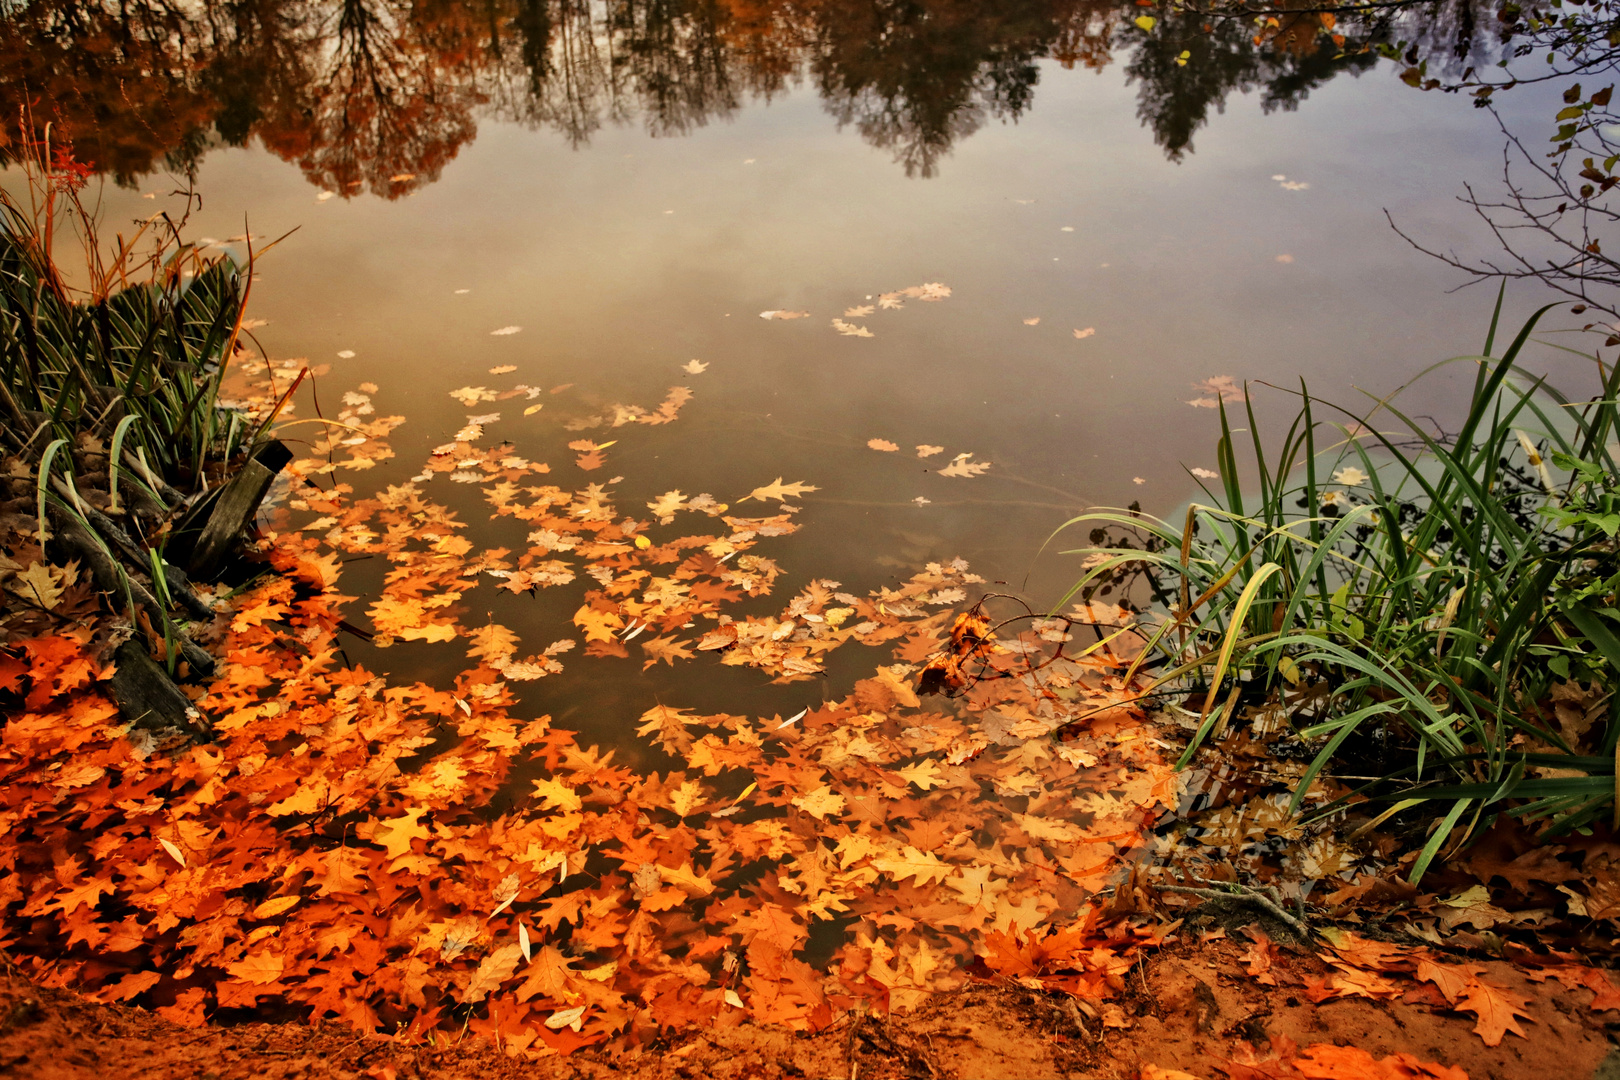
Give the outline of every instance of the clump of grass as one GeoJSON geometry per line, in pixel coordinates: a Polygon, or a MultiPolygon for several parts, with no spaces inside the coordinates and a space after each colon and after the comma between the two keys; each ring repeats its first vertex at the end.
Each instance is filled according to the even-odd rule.
{"type": "Polygon", "coordinates": [[[207,517],[208,502],[261,446],[270,420],[220,406],[220,393],[241,328],[252,275],[252,253],[245,268],[224,256],[208,258],[181,238],[183,223],[160,213],[108,245],[98,236],[96,219],[79,198],[90,168],[74,160],[71,148],[49,144],[49,127],[38,141],[25,121],[16,159],[28,183],[17,200],[0,191],[0,457],[0,510],[32,532],[38,557],[87,565],[99,592],[112,596],[174,674],[209,671],[213,660],[187,635],[184,621],[211,618],[211,605],[194,591],[183,570],[186,544],[207,517]],[[73,234],[86,255],[83,277],[71,284],[56,253],[57,237],[73,234]]]}
{"type": "Polygon", "coordinates": [[[180,223],[162,214],[139,226],[134,237],[119,236],[108,253],[97,238],[95,219],[79,198],[85,174],[68,150],[41,142],[22,160],[29,187],[27,207],[0,192],[0,401],[11,451],[38,460],[53,438],[73,442],[86,432],[115,439],[137,464],[114,463],[108,480],[150,485],[153,476],[187,494],[208,486],[256,434],[240,413],[218,408],[219,391],[240,326],[251,279],[227,257],[207,258],[180,238],[180,223]],[[56,259],[56,238],[65,228],[77,231],[86,255],[85,284],[71,287],[56,259]]]}
{"type": "Polygon", "coordinates": [[[1271,453],[1263,443],[1252,403],[1245,405],[1246,432],[1220,407],[1220,487],[1189,507],[1181,527],[1133,511],[1095,510],[1064,525],[1091,528],[1090,566],[1063,602],[1143,572],[1159,600],[1142,625],[1150,643],[1138,665],[1154,674],[1149,694],[1182,693],[1199,720],[1182,759],[1184,766],[1244,698],[1310,700],[1310,722],[1293,721],[1296,735],[1314,750],[1291,804],[1296,813],[1310,785],[1374,727],[1393,737],[1405,760],[1359,792],[1391,804],[1379,821],[1402,811],[1428,812],[1439,819],[1411,869],[1419,880],[1449,839],[1456,848],[1502,813],[1542,823],[1548,836],[1616,819],[1616,756],[1620,730],[1619,492],[1615,440],[1620,431],[1620,369],[1589,356],[1597,377],[1591,396],[1573,400],[1518,365],[1543,308],[1526,323],[1500,357],[1492,357],[1496,319],[1482,356],[1456,359],[1478,365],[1467,412],[1455,437],[1439,436],[1386,398],[1359,415],[1312,398],[1302,385],[1297,416],[1271,453]]]}

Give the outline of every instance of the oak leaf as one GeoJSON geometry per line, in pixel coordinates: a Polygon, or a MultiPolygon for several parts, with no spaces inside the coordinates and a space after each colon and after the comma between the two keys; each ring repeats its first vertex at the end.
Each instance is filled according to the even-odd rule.
{"type": "Polygon", "coordinates": [[[898,854],[893,853],[876,856],[872,859],[872,866],[900,882],[908,877],[915,877],[918,885],[943,882],[955,871],[956,867],[942,861],[930,852],[924,852],[906,844],[898,854]]]}
{"type": "Polygon", "coordinates": [[[1471,1012],[1477,1016],[1477,1022],[1474,1031],[1487,1046],[1495,1047],[1500,1044],[1506,1032],[1510,1031],[1522,1037],[1527,1037],[1516,1018],[1533,1019],[1524,1009],[1529,1000],[1512,994],[1503,988],[1476,979],[1455,1006],[1458,1011],[1471,1012]]]}
{"type": "Polygon", "coordinates": [[[950,464],[938,471],[937,475],[951,477],[975,477],[981,475],[991,467],[991,462],[976,462],[971,460],[971,452],[958,454],[950,464]]]}
{"type": "Polygon", "coordinates": [[[640,642],[647,657],[642,670],[650,668],[661,660],[673,667],[675,659],[692,659],[695,655],[687,641],[681,641],[672,637],[662,637],[640,642]]]}
{"type": "Polygon", "coordinates": [[[573,787],[554,779],[548,778],[532,781],[535,796],[542,800],[541,804],[543,809],[553,809],[569,812],[578,811],[584,803],[573,787]]]}
{"type": "Polygon", "coordinates": [[[284,913],[289,910],[300,902],[301,896],[295,894],[270,899],[254,908],[251,916],[256,920],[266,920],[284,913]]]}
{"type": "Polygon", "coordinates": [[[816,486],[803,482],[784,484],[780,476],[773,483],[755,489],[737,501],[746,501],[750,499],[758,499],[764,501],[782,501],[787,499],[800,497],[809,492],[821,490],[816,486]]]}
{"type": "Polygon", "coordinates": [[[284,959],[282,955],[265,952],[251,953],[240,961],[224,965],[227,971],[244,981],[259,985],[267,985],[280,979],[284,971],[284,959]]]}
{"type": "Polygon", "coordinates": [[[462,997],[463,1004],[478,1003],[499,987],[502,983],[513,974],[522,955],[521,945],[514,942],[498,947],[486,956],[474,973],[462,997]]]}
{"type": "Polygon", "coordinates": [[[161,980],[162,976],[159,972],[148,970],[128,974],[112,984],[103,988],[95,995],[100,1001],[127,1001],[155,985],[161,980]]]}
{"type": "Polygon", "coordinates": [[[829,786],[823,785],[814,790],[791,800],[791,804],[820,819],[841,815],[845,808],[845,796],[833,792],[829,786]]]}
{"type": "Polygon", "coordinates": [[[897,774],[908,783],[913,784],[925,792],[945,784],[946,780],[940,775],[938,762],[933,759],[928,759],[896,770],[897,774]]]}
{"type": "Polygon", "coordinates": [[[579,608],[574,615],[572,620],[584,633],[586,641],[612,641],[616,632],[624,626],[623,618],[617,612],[600,610],[586,604],[579,608]]]}

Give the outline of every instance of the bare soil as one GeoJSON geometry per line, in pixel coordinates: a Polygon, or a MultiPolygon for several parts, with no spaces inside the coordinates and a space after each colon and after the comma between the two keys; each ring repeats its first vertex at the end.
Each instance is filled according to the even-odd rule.
{"type": "MultiPolygon", "coordinates": [[[[1532,982],[1508,963],[1488,962],[1489,978],[1531,999],[1525,1039],[1509,1033],[1499,1047],[1488,1047],[1472,1032],[1473,1020],[1417,993],[1385,1002],[1352,997],[1313,1004],[1293,994],[1291,986],[1260,986],[1244,970],[1234,941],[1186,941],[1171,947],[1129,973],[1121,1012],[1090,1018],[1065,997],[1006,985],[977,985],[905,1016],[850,1018],[814,1035],[742,1023],[572,1057],[513,1057],[473,1037],[435,1045],[408,1045],[358,1034],[337,1023],[181,1027],[138,1007],[95,1004],[67,991],[38,987],[13,971],[0,989],[0,1077],[52,1080],[609,1080],[776,1078],[1023,1080],[1135,1077],[1147,1065],[1216,1080],[1244,1042],[1263,1049],[1277,1036],[1303,1046],[1325,1043],[1360,1047],[1380,1057],[1398,1052],[1463,1069],[1472,1080],[1611,1080],[1620,1079],[1620,1012],[1593,1013],[1588,992],[1532,982]]],[[[1314,955],[1285,953],[1279,965],[1305,977],[1325,971],[1314,955]]]]}

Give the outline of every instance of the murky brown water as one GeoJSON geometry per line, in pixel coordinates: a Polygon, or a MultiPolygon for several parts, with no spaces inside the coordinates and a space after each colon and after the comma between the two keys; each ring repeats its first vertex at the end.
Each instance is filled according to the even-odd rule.
{"type": "MultiPolygon", "coordinates": [[[[1430,360],[1479,347],[1492,299],[1483,290],[1447,295],[1459,278],[1395,236],[1382,211],[1439,247],[1478,241],[1454,196],[1465,178],[1488,182],[1499,165],[1499,137],[1464,100],[1414,92],[1366,57],[1334,62],[1332,47],[1256,50],[1242,35],[1189,36],[1190,64],[1128,25],[1133,9],[1067,4],[706,8],[311,4],[116,18],[62,4],[33,9],[12,26],[9,95],[40,84],[82,152],[124,177],[102,191],[106,219],[118,223],[177,203],[163,161],[192,171],[204,208],[191,219],[195,237],[293,234],[265,259],[251,303],[268,353],[331,364],[326,404],[357,382],[379,383],[378,409],[410,418],[394,438],[400,457],[360,477],[377,485],[404,479],[473,412],[448,395],[505,364],[533,385],[574,383],[583,400],[657,402],[672,384],[695,391],[679,422],[623,447],[611,470],[648,499],[673,488],[731,499],[778,476],[819,485],[779,556],[794,582],[821,575],[863,590],[924,561],[961,555],[986,575],[1049,597],[1073,574],[1072,561],[1034,554],[1056,525],[1090,503],[1172,510],[1195,490],[1182,466],[1212,466],[1215,415],[1187,404],[1208,376],[1269,380],[1353,400],[1352,385],[1384,390],[1430,360]],[[884,292],[931,282],[949,285],[950,299],[848,318],[873,336],[842,336],[832,322],[884,292]],[[981,477],[940,477],[939,466],[964,451],[992,465],[981,477]],[[811,313],[792,322],[759,318],[777,308],[811,313]],[[946,447],[922,461],[914,445],[946,447]],[[57,46],[37,47],[50,22],[57,46]]],[[[574,469],[553,415],[508,413],[495,433],[566,475],[574,469]]],[[[584,675],[547,693],[600,695],[584,675]]]]}

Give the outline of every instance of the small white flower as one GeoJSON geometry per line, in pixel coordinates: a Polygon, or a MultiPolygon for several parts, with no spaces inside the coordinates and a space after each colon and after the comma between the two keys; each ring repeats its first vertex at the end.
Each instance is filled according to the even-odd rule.
{"type": "Polygon", "coordinates": [[[1368,474],[1356,467],[1351,466],[1339,470],[1333,474],[1333,482],[1347,486],[1359,486],[1367,483],[1370,478],[1368,474]]]}

